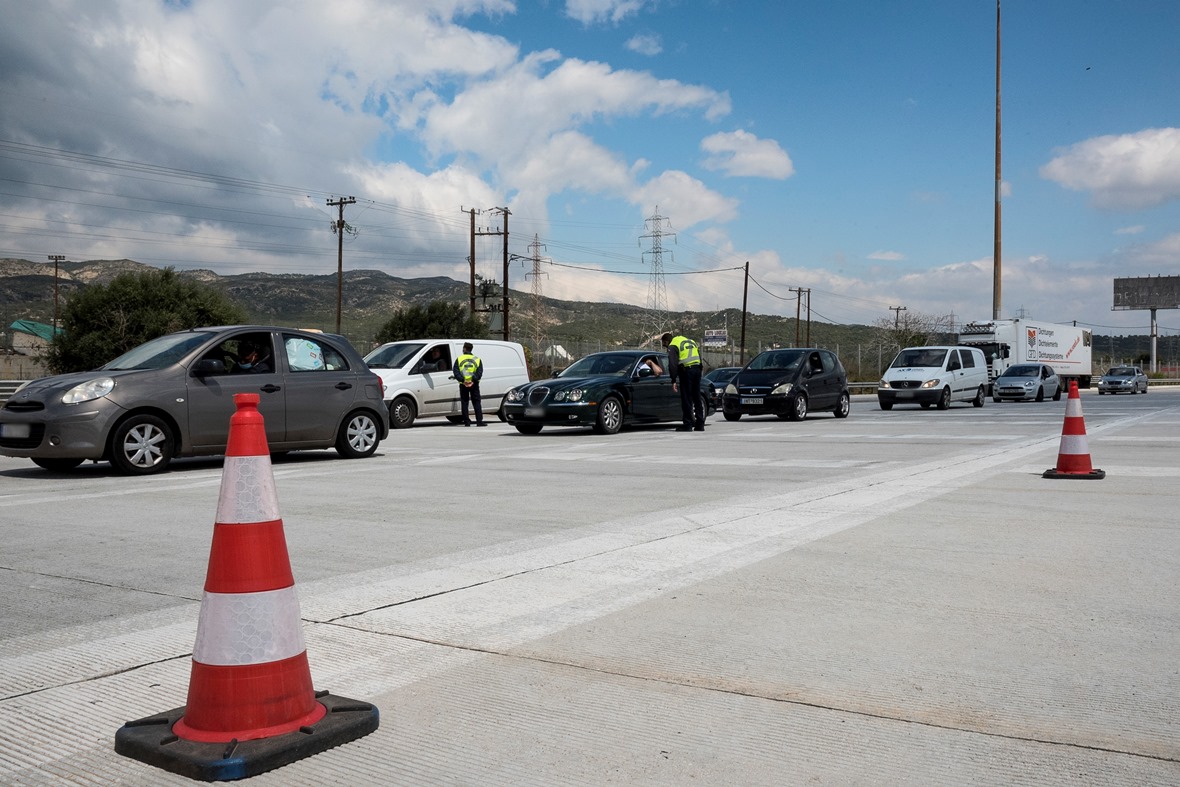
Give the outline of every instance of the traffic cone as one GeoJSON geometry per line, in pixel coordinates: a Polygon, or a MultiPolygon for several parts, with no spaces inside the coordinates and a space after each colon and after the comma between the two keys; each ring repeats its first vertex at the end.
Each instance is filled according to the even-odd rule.
{"type": "Polygon", "coordinates": [[[1092,468],[1079,392],[1076,380],[1071,379],[1057,463],[1056,467],[1045,471],[1042,478],[1102,479],[1106,476],[1103,470],[1092,468]]]}
{"type": "Polygon", "coordinates": [[[210,556],[200,611],[186,707],[127,723],[116,734],[116,752],[185,776],[206,781],[238,779],[261,773],[366,735],[378,728],[379,712],[374,705],[314,691],[301,626],[301,618],[280,515],[258,394],[235,394],[236,411],[231,420],[210,556]]]}

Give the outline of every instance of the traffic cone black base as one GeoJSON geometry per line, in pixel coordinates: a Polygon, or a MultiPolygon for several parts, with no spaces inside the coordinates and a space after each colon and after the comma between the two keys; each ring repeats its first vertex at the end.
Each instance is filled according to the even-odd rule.
{"type": "Polygon", "coordinates": [[[180,738],[172,732],[173,727],[185,714],[183,707],[127,723],[116,732],[115,752],[159,768],[200,781],[227,781],[251,777],[319,753],[369,734],[379,727],[379,712],[377,707],[369,703],[340,697],[324,692],[317,692],[316,699],[327,711],[319,721],[282,735],[239,742],[219,743],[203,743],[180,738]]]}
{"type": "Polygon", "coordinates": [[[1105,478],[1106,472],[1100,469],[1094,469],[1087,472],[1080,473],[1076,472],[1061,472],[1054,468],[1044,471],[1042,478],[1061,479],[1084,479],[1099,480],[1105,478]]]}

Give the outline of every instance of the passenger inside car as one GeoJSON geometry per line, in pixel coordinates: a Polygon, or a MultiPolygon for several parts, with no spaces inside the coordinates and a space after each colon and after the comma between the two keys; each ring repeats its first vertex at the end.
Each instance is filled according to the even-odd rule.
{"type": "Polygon", "coordinates": [[[253,338],[249,338],[239,342],[238,361],[232,372],[236,373],[267,373],[273,370],[268,344],[253,338]]]}
{"type": "Polygon", "coordinates": [[[641,375],[645,370],[649,371],[651,376],[660,376],[664,371],[654,356],[650,356],[643,359],[637,368],[641,375]]]}

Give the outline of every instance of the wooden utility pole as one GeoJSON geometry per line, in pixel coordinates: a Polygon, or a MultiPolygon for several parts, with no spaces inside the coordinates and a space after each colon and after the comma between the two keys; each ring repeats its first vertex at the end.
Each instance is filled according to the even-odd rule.
{"type": "Polygon", "coordinates": [[[56,332],[59,316],[59,273],[58,269],[59,263],[67,258],[63,255],[48,255],[48,259],[54,263],[54,306],[53,329],[53,335],[56,336],[56,332]]]}
{"type": "Polygon", "coordinates": [[[895,311],[895,330],[899,327],[899,323],[900,311],[904,311],[908,308],[904,306],[897,306],[895,307],[889,307],[889,309],[895,311]]]}
{"type": "Polygon", "coordinates": [[[748,294],[749,272],[749,262],[745,261],[744,270],[743,305],[742,310],[741,333],[741,345],[739,359],[739,365],[744,366],[745,364],[746,335],[747,313],[748,294]]]}
{"type": "Polygon", "coordinates": [[[346,226],[344,219],[344,206],[355,203],[356,199],[352,196],[336,200],[328,199],[326,205],[339,207],[339,218],[332,226],[338,237],[338,278],[335,332],[341,335],[342,301],[342,290],[343,272],[342,267],[343,237],[346,226]]]}

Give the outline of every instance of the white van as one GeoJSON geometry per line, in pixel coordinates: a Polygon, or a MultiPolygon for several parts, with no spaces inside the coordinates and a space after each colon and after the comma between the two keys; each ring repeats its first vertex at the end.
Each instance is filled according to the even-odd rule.
{"type": "Polygon", "coordinates": [[[483,370],[480,385],[483,412],[487,415],[498,412],[506,391],[529,380],[524,348],[519,343],[488,340],[440,339],[422,339],[387,343],[372,350],[365,358],[369,368],[381,377],[384,384],[384,399],[389,407],[391,428],[410,427],[417,418],[446,417],[454,423],[462,422],[459,386],[452,371],[455,360],[461,355],[464,342],[470,340],[474,347],[473,353],[482,360],[483,370]]]}
{"type": "Polygon", "coordinates": [[[918,404],[925,408],[935,405],[940,409],[948,409],[952,401],[970,402],[975,407],[983,407],[988,385],[988,367],[982,351],[978,348],[959,346],[907,347],[899,352],[879,382],[877,394],[881,409],[890,410],[894,404],[918,404]]]}

